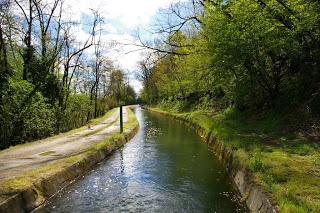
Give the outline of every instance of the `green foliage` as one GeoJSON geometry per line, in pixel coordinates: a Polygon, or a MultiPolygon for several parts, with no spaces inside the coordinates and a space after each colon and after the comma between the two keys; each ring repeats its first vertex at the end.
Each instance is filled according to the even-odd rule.
{"type": "Polygon", "coordinates": [[[278,1],[268,0],[260,1],[233,0],[229,1],[208,1],[205,5],[201,28],[191,35],[181,31],[175,32],[168,37],[164,44],[175,43],[167,49],[179,54],[170,54],[161,58],[151,69],[150,74],[144,78],[144,89],[140,96],[147,104],[154,104],[172,97],[176,99],[188,101],[190,105],[199,105],[199,108],[213,108],[220,109],[233,105],[242,110],[247,110],[263,112],[273,108],[294,108],[305,103],[307,108],[312,110],[312,114],[319,114],[319,90],[318,83],[320,79],[319,67],[320,49],[319,4],[313,1],[278,1]],[[199,102],[195,103],[194,99],[199,102]]]}
{"type": "Polygon", "coordinates": [[[117,97],[112,96],[108,96],[104,99],[106,99],[107,104],[110,108],[114,108],[118,106],[119,104],[119,103],[116,98],[117,97]]]}
{"type": "Polygon", "coordinates": [[[47,136],[53,133],[55,121],[54,114],[51,107],[47,102],[47,99],[40,93],[35,91],[34,86],[29,82],[21,80],[18,81],[14,80],[9,80],[8,88],[5,93],[1,107],[1,130],[0,134],[1,142],[1,148],[2,148],[29,140],[47,136]]]}
{"type": "MultiPolygon", "coordinates": [[[[43,138],[59,132],[64,132],[84,125],[93,117],[95,109],[94,103],[90,96],[83,94],[69,94],[67,99],[61,107],[59,104],[61,99],[65,100],[64,90],[62,90],[57,77],[52,74],[46,74],[47,71],[37,73],[37,70],[46,69],[40,60],[34,55],[31,62],[28,66],[28,71],[27,80],[21,80],[22,76],[21,74],[22,70],[16,70],[13,76],[9,77],[5,75],[0,75],[4,77],[1,89],[0,114],[0,149],[2,149],[18,144],[43,138]]],[[[135,101],[135,92],[131,87],[124,84],[123,74],[121,74],[119,94],[117,91],[117,84],[113,84],[115,90],[114,93],[104,97],[98,97],[97,102],[97,111],[96,116],[102,116],[110,108],[114,108],[120,104],[118,94],[125,104],[133,104],[135,101]]]]}
{"type": "Polygon", "coordinates": [[[256,172],[262,172],[266,169],[264,164],[259,155],[255,155],[257,156],[254,156],[251,160],[249,167],[251,171],[256,172]]]}
{"type": "MultiPolygon", "coordinates": [[[[87,121],[88,112],[93,112],[94,108],[93,104],[91,104],[90,97],[89,97],[85,95],[70,95],[69,99],[67,103],[66,108],[63,112],[63,114],[59,114],[58,117],[60,117],[59,122],[60,132],[65,132],[72,129],[77,128],[84,125],[87,121]]],[[[57,113],[61,113],[59,110],[57,113]]]]}
{"type": "Polygon", "coordinates": [[[316,64],[311,65],[310,61],[317,62],[319,55],[319,50],[309,45],[320,42],[314,36],[319,35],[319,26],[314,23],[315,19],[319,20],[319,16],[315,15],[315,11],[319,11],[319,6],[315,3],[298,1],[282,2],[269,0],[258,2],[240,0],[235,1],[230,1],[223,7],[219,8],[209,5],[207,11],[205,19],[205,30],[208,36],[208,48],[211,54],[211,59],[215,74],[221,81],[225,82],[225,88],[238,106],[247,106],[260,108],[265,105],[273,105],[278,98],[282,96],[286,99],[292,101],[298,97],[289,95],[298,91],[304,91],[299,97],[309,96],[307,88],[319,80],[319,73],[314,71],[319,69],[316,64]],[[313,51],[316,55],[309,55],[313,51]],[[301,86],[306,89],[301,90],[301,86]],[[316,18],[311,20],[310,17],[316,18]]]}
{"type": "MultiPolygon", "coordinates": [[[[57,133],[66,131],[83,125],[93,118],[101,116],[111,107],[115,107],[121,104],[131,104],[135,103],[136,94],[128,82],[122,70],[115,69],[110,59],[103,57],[99,52],[99,61],[96,53],[95,63],[85,57],[84,51],[93,45],[89,42],[94,42],[95,38],[90,39],[84,44],[80,44],[73,39],[69,32],[63,32],[58,28],[63,21],[63,17],[50,16],[63,5],[37,5],[37,10],[31,10],[29,15],[33,17],[43,17],[37,21],[24,22],[24,18],[17,15],[18,10],[12,10],[18,2],[6,2],[1,5],[0,48],[0,149],[45,137],[57,133]],[[55,28],[57,32],[52,32],[50,28],[55,28]],[[25,38],[19,42],[15,38],[25,38]]],[[[99,51],[103,51],[100,45],[94,45],[99,51]]],[[[30,0],[30,7],[36,7],[30,0]]],[[[94,22],[93,30],[99,22],[94,22]]]]}
{"type": "Polygon", "coordinates": [[[47,102],[47,99],[43,97],[41,93],[37,92],[32,98],[31,102],[25,107],[23,111],[21,111],[21,115],[23,116],[24,124],[23,128],[26,133],[26,139],[34,139],[43,138],[53,134],[54,132],[55,119],[53,110],[47,102]]]}
{"type": "Polygon", "coordinates": [[[157,106],[162,109],[164,109],[171,112],[180,112],[184,110],[186,106],[186,102],[182,100],[178,100],[170,97],[170,98],[166,99],[168,100],[163,99],[157,106]]]}
{"type": "MultiPolygon", "coordinates": [[[[8,85],[6,92],[0,106],[1,111],[0,116],[1,127],[0,128],[0,148],[2,149],[14,145],[46,137],[58,132],[63,132],[85,125],[88,119],[88,111],[92,115],[94,110],[94,106],[87,95],[70,95],[65,109],[62,114],[58,107],[51,105],[49,100],[43,96],[41,92],[36,91],[36,87],[27,81],[21,80],[14,80],[10,79],[8,85]]],[[[98,116],[103,115],[109,109],[106,100],[102,99],[98,99],[98,116]]]]}
{"type": "Polygon", "coordinates": [[[108,96],[106,97],[106,101],[109,107],[113,108],[120,105],[127,105],[134,104],[136,101],[136,94],[133,88],[125,82],[124,74],[123,71],[119,70],[113,70],[110,77],[110,81],[108,85],[108,96]]]}

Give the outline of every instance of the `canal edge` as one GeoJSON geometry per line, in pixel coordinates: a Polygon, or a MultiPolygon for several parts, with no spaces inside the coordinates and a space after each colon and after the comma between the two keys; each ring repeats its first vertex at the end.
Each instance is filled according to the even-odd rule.
{"type": "MultiPolygon", "coordinates": [[[[95,165],[102,161],[107,157],[120,148],[134,137],[138,131],[140,126],[135,115],[135,121],[132,126],[119,137],[113,140],[114,144],[113,146],[103,146],[93,152],[84,156],[81,160],[75,163],[64,168],[60,171],[44,178],[39,179],[32,183],[33,185],[18,192],[13,194],[7,199],[0,203],[0,212],[20,213],[21,212],[31,212],[45,204],[46,201],[55,196],[65,188],[76,181],[80,178],[85,174],[93,169],[95,165]]],[[[111,137],[107,139],[112,139],[112,135],[111,137]]]]}
{"type": "Polygon", "coordinates": [[[223,164],[228,174],[232,180],[233,184],[240,193],[247,206],[251,212],[268,213],[275,213],[279,212],[276,204],[267,194],[262,191],[258,185],[254,183],[253,177],[246,171],[243,165],[234,157],[233,150],[225,146],[223,141],[219,141],[211,132],[206,130],[202,127],[196,123],[188,120],[180,116],[167,112],[163,111],[159,111],[146,106],[142,106],[142,108],[148,111],[156,113],[170,117],[176,120],[181,122],[185,125],[195,130],[198,135],[209,145],[213,148],[214,153],[223,164]]]}

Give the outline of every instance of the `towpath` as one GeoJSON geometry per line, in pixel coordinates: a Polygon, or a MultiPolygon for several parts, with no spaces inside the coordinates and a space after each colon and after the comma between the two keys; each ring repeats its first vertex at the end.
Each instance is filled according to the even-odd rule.
{"type": "MultiPolygon", "coordinates": [[[[119,130],[119,111],[117,110],[113,114],[101,122],[93,126],[89,129],[82,129],[73,133],[60,136],[57,136],[36,142],[15,147],[11,149],[0,152],[0,182],[26,172],[47,164],[53,163],[57,160],[79,154],[89,147],[100,142],[110,135],[113,131],[119,130]]],[[[127,109],[124,108],[123,113],[123,121],[127,123],[128,117],[127,109]]]]}

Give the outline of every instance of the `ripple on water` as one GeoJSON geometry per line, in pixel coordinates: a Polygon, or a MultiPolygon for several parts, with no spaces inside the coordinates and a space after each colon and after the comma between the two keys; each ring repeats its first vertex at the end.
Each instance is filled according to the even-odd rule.
{"type": "Polygon", "coordinates": [[[179,123],[167,118],[137,109],[136,114],[140,124],[140,129],[134,139],[123,148],[116,152],[105,161],[99,164],[96,169],[69,187],[42,210],[50,212],[182,212],[247,212],[239,201],[238,194],[233,191],[229,180],[224,172],[223,168],[199,137],[195,133],[179,123]]]}

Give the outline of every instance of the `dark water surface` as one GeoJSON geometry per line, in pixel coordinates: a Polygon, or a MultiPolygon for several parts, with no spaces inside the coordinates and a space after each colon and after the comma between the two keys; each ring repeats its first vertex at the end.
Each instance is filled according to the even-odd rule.
{"type": "Polygon", "coordinates": [[[207,146],[195,132],[176,121],[166,117],[148,112],[137,108],[135,112],[140,124],[140,129],[137,135],[127,144],[99,165],[92,171],[81,179],[66,189],[51,201],[41,212],[231,212],[246,212],[246,209],[239,204],[236,194],[232,188],[229,179],[220,163],[209,150],[207,146]]]}

